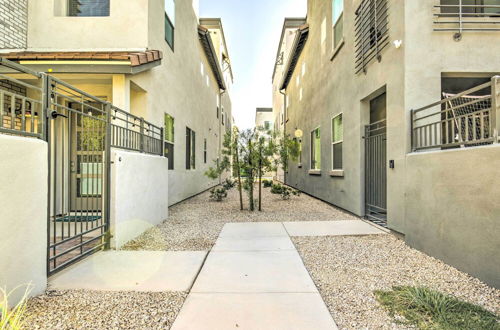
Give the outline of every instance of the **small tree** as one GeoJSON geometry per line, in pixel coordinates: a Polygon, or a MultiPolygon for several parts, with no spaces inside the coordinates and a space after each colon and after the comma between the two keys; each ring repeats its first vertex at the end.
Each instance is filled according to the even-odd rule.
{"type": "Polygon", "coordinates": [[[281,168],[285,173],[288,172],[290,160],[296,161],[298,159],[300,152],[300,145],[298,141],[291,138],[289,134],[283,133],[279,131],[274,131],[272,135],[272,145],[274,156],[274,170],[276,171],[276,175],[278,175],[278,169],[281,168]]]}
{"type": "Polygon", "coordinates": [[[256,153],[257,162],[259,190],[259,202],[258,207],[259,211],[262,211],[262,177],[263,173],[270,171],[274,169],[272,158],[274,154],[274,146],[271,132],[267,131],[263,128],[258,128],[255,135],[256,142],[257,148],[257,155],[256,153]]]}
{"type": "Polygon", "coordinates": [[[248,129],[240,133],[239,145],[239,149],[241,153],[241,168],[245,175],[245,187],[247,190],[249,198],[249,207],[250,211],[255,211],[254,189],[254,185],[256,176],[258,172],[258,159],[257,154],[258,150],[255,143],[256,133],[256,129],[248,129]]]}
{"type": "Polygon", "coordinates": [[[214,160],[214,167],[210,167],[205,173],[206,176],[214,180],[220,178],[223,173],[232,170],[237,173],[238,183],[238,187],[240,198],[240,209],[243,210],[242,188],[241,175],[241,166],[239,158],[239,148],[238,143],[239,137],[239,133],[238,128],[234,127],[232,132],[226,132],[223,143],[222,156],[222,160],[214,160]]]}

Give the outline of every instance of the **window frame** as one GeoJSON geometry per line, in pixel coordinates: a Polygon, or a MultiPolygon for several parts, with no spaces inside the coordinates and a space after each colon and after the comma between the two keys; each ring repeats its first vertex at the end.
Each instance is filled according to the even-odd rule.
{"type": "Polygon", "coordinates": [[[170,170],[174,170],[174,166],[175,158],[174,154],[175,152],[175,118],[169,114],[165,112],[164,115],[164,148],[165,157],[169,159],[168,165],[168,169],[170,170]],[[170,117],[172,120],[172,140],[167,139],[167,117],[170,117]],[[167,151],[167,146],[171,146],[172,153],[171,157],[167,157],[169,153],[165,152],[166,149],[167,151]]]}
{"type": "Polygon", "coordinates": [[[164,39],[171,49],[173,52],[175,49],[175,15],[176,7],[175,0],[172,0],[173,6],[173,13],[168,13],[167,10],[167,1],[171,1],[170,0],[166,0],[165,2],[164,0],[164,12],[165,16],[164,31],[164,39]],[[171,30],[171,42],[167,36],[167,24],[168,24],[168,26],[171,30]],[[171,15],[173,15],[173,20],[171,16],[171,15]]]}
{"type": "Polygon", "coordinates": [[[321,126],[318,126],[310,132],[310,140],[311,138],[310,145],[310,170],[313,171],[320,171],[321,169],[321,126]],[[318,150],[316,150],[314,143],[316,139],[315,136],[313,139],[313,133],[314,135],[316,131],[319,131],[319,141],[320,141],[318,150]],[[313,160],[313,156],[316,151],[319,151],[318,155],[319,161],[319,167],[317,167],[318,161],[315,156],[313,160]]]}
{"type": "Polygon", "coordinates": [[[332,48],[333,52],[332,59],[344,44],[344,0],[332,0],[331,2],[332,8],[331,12],[332,16],[332,48]],[[341,10],[340,14],[335,20],[335,5],[336,1],[340,1],[342,10],[341,10]],[[341,38],[336,43],[336,29],[339,25],[340,23],[341,25],[341,38]]]}
{"type": "Polygon", "coordinates": [[[343,161],[343,147],[344,129],[343,114],[342,112],[338,114],[331,118],[331,151],[332,155],[331,160],[331,165],[332,171],[338,171],[343,170],[344,166],[343,161]],[[341,157],[342,167],[340,168],[335,168],[335,157],[334,146],[340,144],[342,144],[342,150],[341,157]],[[341,139],[338,141],[334,141],[335,136],[334,127],[334,120],[338,118],[341,117],[342,135],[341,139]]]}
{"type": "Polygon", "coordinates": [[[107,15],[72,15],[72,1],[74,0],[66,0],[67,8],[66,13],[67,11],[67,17],[110,17],[111,15],[111,0],[107,0],[107,6],[108,8],[107,15]]]}
{"type": "Polygon", "coordinates": [[[186,155],[185,159],[186,163],[186,170],[195,170],[196,168],[196,132],[188,127],[186,125],[186,155]]]}

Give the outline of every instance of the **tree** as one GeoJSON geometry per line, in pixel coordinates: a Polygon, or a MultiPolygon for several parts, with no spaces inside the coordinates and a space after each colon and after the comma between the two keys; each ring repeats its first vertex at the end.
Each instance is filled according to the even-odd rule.
{"type": "Polygon", "coordinates": [[[274,156],[274,170],[276,171],[276,175],[279,168],[280,168],[286,173],[288,172],[290,160],[296,161],[300,154],[300,145],[298,141],[291,138],[289,134],[283,133],[279,131],[274,131],[272,135],[272,145],[274,156]]]}
{"type": "Polygon", "coordinates": [[[205,173],[206,176],[214,180],[220,178],[223,173],[232,170],[237,173],[238,181],[238,186],[240,201],[240,209],[243,210],[242,186],[241,177],[241,166],[239,158],[239,147],[238,143],[239,137],[239,133],[238,128],[234,127],[232,132],[226,132],[223,143],[222,155],[222,159],[214,161],[214,167],[210,167],[205,173]]]}

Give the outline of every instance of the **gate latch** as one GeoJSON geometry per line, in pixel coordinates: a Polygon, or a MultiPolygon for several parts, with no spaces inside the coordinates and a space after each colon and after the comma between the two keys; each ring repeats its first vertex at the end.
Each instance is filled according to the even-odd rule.
{"type": "Polygon", "coordinates": [[[54,119],[55,119],[60,116],[66,118],[68,118],[68,116],[57,112],[57,110],[56,112],[55,110],[51,112],[51,118],[54,119]]]}
{"type": "Polygon", "coordinates": [[[389,167],[390,169],[394,169],[395,167],[395,161],[394,160],[390,160],[389,163],[389,167]]]}

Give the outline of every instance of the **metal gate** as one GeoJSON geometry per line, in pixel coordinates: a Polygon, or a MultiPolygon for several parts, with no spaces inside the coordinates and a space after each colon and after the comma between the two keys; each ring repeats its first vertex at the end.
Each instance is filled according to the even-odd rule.
{"type": "Polygon", "coordinates": [[[46,76],[47,126],[47,140],[49,144],[49,185],[47,273],[51,274],[92,253],[107,247],[109,242],[109,185],[110,163],[110,104],[51,76],[46,76]]]}
{"type": "Polygon", "coordinates": [[[385,227],[387,223],[387,178],[386,145],[386,119],[365,126],[365,213],[368,220],[385,227]]]}

